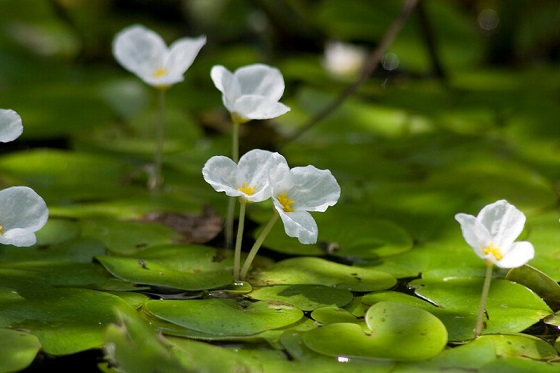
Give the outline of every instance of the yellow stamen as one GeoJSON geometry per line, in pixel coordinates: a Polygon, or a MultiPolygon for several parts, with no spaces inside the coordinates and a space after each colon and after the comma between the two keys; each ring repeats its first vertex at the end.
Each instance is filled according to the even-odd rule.
{"type": "Polygon", "coordinates": [[[290,199],[289,198],[286,192],[283,193],[277,196],[277,198],[280,203],[283,207],[284,212],[292,212],[294,211],[292,207],[291,206],[294,202],[294,200],[290,199]]]}
{"type": "Polygon", "coordinates": [[[249,186],[247,182],[245,182],[243,187],[236,189],[250,196],[253,195],[256,190],[257,186],[249,186]]]}
{"type": "Polygon", "coordinates": [[[495,247],[493,243],[494,242],[490,242],[488,246],[482,250],[485,255],[491,254],[490,255],[494,256],[495,259],[499,261],[500,260],[503,258],[503,253],[502,255],[501,250],[499,247],[495,247]]]}
{"type": "Polygon", "coordinates": [[[4,234],[3,230],[3,226],[1,224],[0,227],[0,236],[3,236],[4,234]]]}
{"type": "Polygon", "coordinates": [[[155,78],[159,78],[164,76],[167,75],[168,72],[166,68],[162,67],[158,67],[153,73],[152,76],[155,78]]]}

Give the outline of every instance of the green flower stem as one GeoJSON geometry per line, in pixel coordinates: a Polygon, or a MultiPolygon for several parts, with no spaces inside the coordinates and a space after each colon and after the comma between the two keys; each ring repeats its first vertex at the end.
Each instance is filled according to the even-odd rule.
{"type": "Polygon", "coordinates": [[[239,281],[240,277],[239,273],[240,267],[241,246],[242,242],[244,227],[245,214],[247,202],[240,198],[240,206],[238,227],[235,247],[234,256],[234,270],[233,268],[234,281],[239,281]]]}
{"type": "Polygon", "coordinates": [[[487,263],[487,268],[481,297],[478,314],[476,326],[474,330],[475,337],[479,337],[481,334],[483,328],[486,304],[490,287],[492,277],[493,267],[493,263],[487,263]]]}
{"type": "MultiPolygon", "coordinates": [[[[226,249],[230,249],[232,247],[233,237],[233,228],[235,209],[235,201],[233,196],[229,202],[227,212],[225,226],[225,243],[226,249]]],[[[242,121],[237,119],[238,116],[232,115],[233,128],[232,135],[232,160],[237,163],[239,159],[239,128],[242,122],[242,121]]]]}
{"type": "Polygon", "coordinates": [[[154,160],[154,170],[150,177],[148,186],[150,190],[157,190],[161,188],[162,182],[162,167],[163,151],[165,132],[165,95],[166,89],[160,87],[158,94],[159,94],[158,107],[159,114],[158,121],[156,128],[156,144],[154,160]]]}
{"type": "Polygon", "coordinates": [[[270,232],[277,220],[278,220],[279,214],[275,212],[273,217],[269,221],[255,242],[248,255],[241,271],[240,278],[243,282],[255,257],[262,244],[267,236],[270,232]]]}

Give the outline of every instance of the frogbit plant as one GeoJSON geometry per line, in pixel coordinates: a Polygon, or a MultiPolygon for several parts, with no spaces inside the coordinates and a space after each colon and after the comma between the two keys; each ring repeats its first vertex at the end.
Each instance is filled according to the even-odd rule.
{"type": "Polygon", "coordinates": [[[35,232],[42,228],[46,224],[48,217],[48,209],[44,200],[34,191],[30,188],[23,186],[15,186],[0,191],[0,211],[2,211],[0,225],[0,244],[7,244],[22,247],[33,246],[36,242],[35,232]]]}
{"type": "Polygon", "coordinates": [[[274,206],[275,213],[258,237],[250,251],[241,271],[241,281],[245,278],[253,260],[266,237],[280,216],[283,223],[286,234],[291,237],[297,237],[301,244],[313,244],[317,242],[318,228],[316,223],[309,211],[325,212],[328,207],[336,204],[340,196],[340,187],[335,178],[329,170],[320,170],[311,165],[304,167],[297,167],[290,169],[287,163],[282,163],[269,174],[270,191],[274,206]]]}
{"type": "MultiPolygon", "coordinates": [[[[233,123],[232,140],[232,159],[237,162],[239,155],[239,126],[247,121],[255,119],[271,119],[287,113],[291,109],[279,101],[284,91],[285,86],[282,74],[278,69],[262,64],[253,64],[239,68],[232,73],[223,66],[217,65],[211,69],[211,77],[216,87],[222,94],[222,100],[224,105],[229,112],[233,123]]],[[[233,220],[235,204],[230,199],[226,221],[226,246],[230,246],[233,235],[233,220]]]]}
{"type": "Polygon", "coordinates": [[[195,38],[182,38],[176,41],[168,47],[160,36],[151,30],[141,25],[134,25],[124,29],[115,36],[113,43],[113,54],[116,59],[123,67],[136,75],[146,83],[159,90],[159,117],[156,134],[156,145],[154,170],[149,181],[150,190],[161,188],[162,178],[161,174],[164,134],[165,90],[171,86],[184,80],[183,75],[192,64],[199,52],[206,42],[206,36],[195,38]]]}
{"type": "Polygon", "coordinates": [[[5,142],[10,142],[16,139],[21,135],[23,131],[23,127],[21,118],[18,113],[13,110],[9,109],[0,109],[0,142],[7,143],[5,142]]]}
{"type": "Polygon", "coordinates": [[[224,192],[231,197],[238,197],[240,204],[239,222],[236,243],[234,253],[234,280],[239,281],[241,245],[244,227],[246,204],[252,202],[260,202],[269,199],[271,196],[269,174],[275,173],[278,168],[283,165],[287,165],[286,160],[278,153],[257,149],[248,152],[242,156],[237,164],[230,158],[223,156],[214,156],[207,161],[202,171],[204,179],[218,192],[224,192]]]}
{"type": "Polygon", "coordinates": [[[526,241],[514,242],[523,230],[526,219],[523,213],[505,200],[500,200],[484,207],[476,217],[462,213],[456,214],[455,218],[460,224],[465,241],[471,246],[476,254],[487,263],[487,268],[476,325],[474,332],[476,337],[480,336],[483,326],[483,318],[494,264],[501,268],[514,268],[522,266],[534,257],[534,249],[532,244],[526,241]]]}

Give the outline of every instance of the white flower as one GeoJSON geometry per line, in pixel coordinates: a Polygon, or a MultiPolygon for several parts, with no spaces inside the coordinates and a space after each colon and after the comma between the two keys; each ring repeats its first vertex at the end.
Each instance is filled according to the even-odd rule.
{"type": "Polygon", "coordinates": [[[229,158],[224,156],[214,156],[207,161],[202,171],[204,179],[218,192],[224,192],[229,196],[236,197],[240,197],[247,201],[254,202],[259,202],[270,198],[269,173],[274,172],[279,165],[283,164],[287,164],[285,159],[280,154],[258,149],[255,149],[248,152],[242,156],[237,164],[229,158]]]}
{"type": "Polygon", "coordinates": [[[318,228],[316,222],[308,211],[315,211],[324,212],[328,207],[336,204],[340,196],[340,187],[334,177],[329,170],[321,170],[311,166],[290,168],[286,165],[281,165],[270,177],[271,190],[274,206],[283,221],[286,234],[291,237],[297,237],[302,244],[312,244],[317,242],[318,228]]]}
{"type": "Polygon", "coordinates": [[[486,206],[480,211],[477,217],[461,213],[455,215],[455,219],[460,223],[464,238],[478,256],[488,262],[493,263],[502,268],[513,268],[522,266],[534,257],[534,249],[531,243],[525,241],[519,242],[514,242],[523,230],[526,218],[523,213],[503,199],[486,206]]]}
{"type": "Polygon", "coordinates": [[[363,67],[367,58],[367,54],[365,49],[356,45],[335,41],[328,41],[325,47],[323,63],[323,67],[330,73],[334,75],[343,77],[348,76],[354,76],[358,74],[363,67]]]}
{"type": "Polygon", "coordinates": [[[211,77],[215,85],[222,93],[222,99],[225,106],[234,118],[240,123],[255,119],[269,119],[277,117],[287,112],[291,109],[283,104],[278,102],[282,95],[285,87],[283,77],[281,73],[278,69],[262,64],[254,64],[239,68],[233,74],[223,66],[219,65],[214,66],[211,70],[211,77]]]}
{"type": "Polygon", "coordinates": [[[23,186],[15,186],[0,191],[0,244],[8,244],[22,247],[31,246],[36,243],[36,239],[35,232],[40,229],[46,224],[48,217],[48,210],[45,201],[34,191],[30,188],[23,186]]]}
{"type": "Polygon", "coordinates": [[[15,111],[8,109],[0,109],[0,142],[6,143],[14,140],[20,136],[23,131],[23,127],[21,118],[15,111]]]}
{"type": "Polygon", "coordinates": [[[163,88],[184,80],[183,75],[192,64],[197,55],[206,42],[205,36],[194,38],[182,38],[176,41],[168,48],[162,38],[156,33],[141,25],[134,25],[126,28],[117,34],[113,42],[113,53],[118,62],[125,68],[135,74],[146,83],[153,86],[163,88]]]}

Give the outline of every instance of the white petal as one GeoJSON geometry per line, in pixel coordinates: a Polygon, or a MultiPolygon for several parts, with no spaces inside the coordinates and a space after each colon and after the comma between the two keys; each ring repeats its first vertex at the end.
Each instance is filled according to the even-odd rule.
{"type": "Polygon", "coordinates": [[[503,268],[514,268],[519,267],[525,264],[534,257],[534,248],[532,244],[525,241],[515,242],[504,255],[501,261],[493,261],[497,266],[503,268]]]}
{"type": "Polygon", "coordinates": [[[504,200],[500,200],[483,208],[478,215],[477,218],[487,229],[493,238],[494,246],[501,247],[509,247],[521,233],[523,229],[526,220],[524,214],[506,201],[504,200]]]}
{"type": "Polygon", "coordinates": [[[462,213],[455,214],[455,218],[460,224],[463,236],[468,245],[472,247],[476,254],[481,258],[486,259],[488,256],[481,251],[488,246],[491,241],[492,243],[492,237],[484,225],[478,220],[474,216],[462,213]]]}
{"type": "Polygon", "coordinates": [[[168,50],[164,41],[158,34],[148,29],[141,25],[133,25],[123,30],[117,34],[113,42],[113,53],[118,62],[125,68],[138,76],[143,80],[152,78],[153,72],[162,65],[163,59],[167,56],[168,50]]]}
{"type": "Polygon", "coordinates": [[[0,222],[4,234],[2,242],[18,246],[29,246],[33,244],[34,232],[40,229],[46,224],[48,217],[48,209],[44,200],[34,191],[30,188],[22,186],[15,186],[0,191],[0,209],[1,213],[0,222]]]}
{"type": "Polygon", "coordinates": [[[313,244],[317,242],[318,232],[318,228],[316,223],[312,216],[307,211],[292,212],[288,213],[284,212],[281,206],[277,200],[274,200],[274,204],[283,222],[286,234],[291,237],[297,237],[300,243],[305,244],[313,244]]]}
{"type": "Polygon", "coordinates": [[[341,190],[335,178],[329,170],[320,170],[313,166],[308,166],[304,167],[296,167],[291,170],[294,182],[294,186],[288,193],[289,198],[295,201],[292,207],[296,211],[302,210],[311,211],[317,211],[324,212],[328,207],[336,204],[340,196],[341,190]]]}
{"type": "Polygon", "coordinates": [[[23,131],[23,127],[21,118],[15,111],[10,109],[5,110],[0,108],[0,142],[6,143],[14,140],[21,135],[23,131]]]}
{"type": "Polygon", "coordinates": [[[191,66],[193,62],[200,50],[206,43],[206,36],[202,36],[197,38],[182,38],[173,43],[170,47],[169,53],[164,63],[165,68],[167,69],[170,75],[183,75],[187,69],[191,66]]]}
{"type": "Polygon", "coordinates": [[[237,165],[230,158],[223,156],[214,156],[208,160],[202,170],[203,176],[206,182],[210,184],[217,192],[224,192],[229,196],[240,196],[242,193],[237,190],[236,183],[237,165]]]}
{"type": "Polygon", "coordinates": [[[278,69],[262,64],[254,64],[239,68],[233,73],[241,86],[242,94],[258,95],[266,97],[274,101],[278,101],[284,92],[285,86],[282,74],[278,69]]]}
{"type": "Polygon", "coordinates": [[[270,198],[271,194],[269,186],[269,175],[275,172],[276,168],[281,164],[287,164],[285,158],[278,153],[257,149],[255,149],[248,152],[241,157],[238,164],[237,183],[238,186],[243,186],[246,181],[248,185],[257,187],[255,193],[250,196],[245,196],[246,199],[252,202],[259,202],[270,198]]]}
{"type": "Polygon", "coordinates": [[[230,111],[235,112],[242,117],[250,119],[272,119],[284,114],[290,110],[290,108],[283,104],[269,98],[255,95],[245,95],[233,101],[233,104],[226,105],[230,111]]]}

